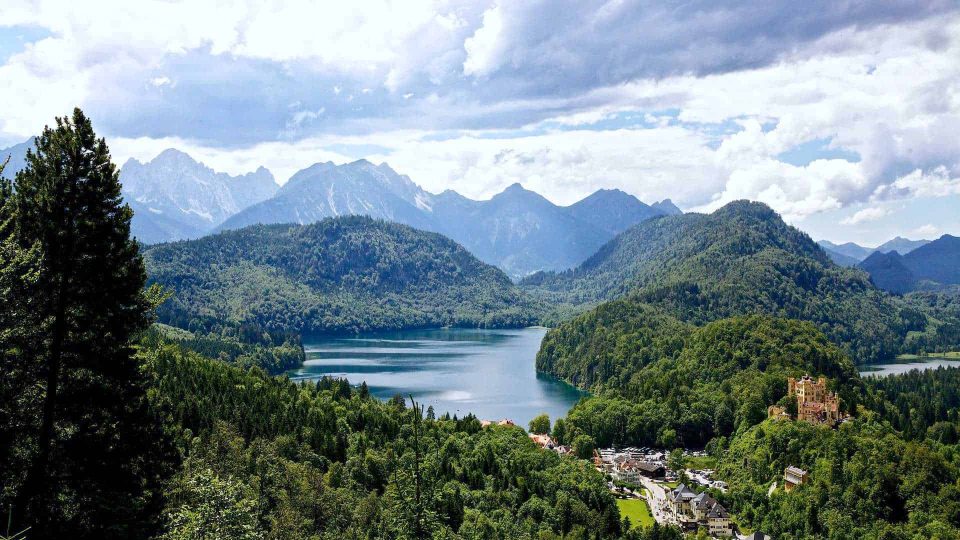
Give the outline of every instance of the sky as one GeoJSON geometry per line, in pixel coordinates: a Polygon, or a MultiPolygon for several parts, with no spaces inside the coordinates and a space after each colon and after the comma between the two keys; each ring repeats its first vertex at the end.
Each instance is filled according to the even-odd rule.
{"type": "Polygon", "coordinates": [[[120,163],[132,157],[146,162],[165,148],[177,147],[217,170],[238,174],[266,165],[282,184],[296,171],[319,161],[346,162],[361,158],[387,163],[431,192],[453,189],[473,198],[488,198],[516,181],[559,204],[569,204],[600,188],[619,188],[649,203],[668,198],[687,211],[710,211],[730,201],[745,198],[765,202],[815,238],[875,245],[892,237],[929,238],[960,231],[960,2],[952,1],[617,1],[353,1],[141,0],[136,2],[0,0],[0,148],[21,142],[76,106],[84,108],[120,163]]]}

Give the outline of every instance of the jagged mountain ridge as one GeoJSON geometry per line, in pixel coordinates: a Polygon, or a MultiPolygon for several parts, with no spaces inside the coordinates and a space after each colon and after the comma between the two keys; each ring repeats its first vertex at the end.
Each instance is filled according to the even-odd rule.
{"type": "MultiPolygon", "coordinates": [[[[277,186],[270,172],[262,167],[246,175],[234,176],[218,172],[178,150],[168,149],[146,163],[131,159],[120,169],[125,198],[134,210],[133,235],[146,244],[199,238],[207,234],[258,224],[292,223],[307,224],[342,215],[365,215],[443,234],[463,245],[485,262],[499,267],[516,279],[541,270],[564,270],[582,262],[606,242],[630,226],[652,217],[682,213],[669,199],[648,205],[621,190],[602,189],[571,205],[562,207],[516,183],[488,200],[471,200],[453,191],[431,194],[384,163],[377,165],[365,160],[339,165],[330,162],[314,164],[294,174],[284,186],[277,186]]],[[[30,141],[9,149],[14,155],[6,174],[12,177],[21,165],[30,141]]]]}
{"type": "Polygon", "coordinates": [[[132,227],[134,236],[146,243],[196,238],[202,236],[231,216],[251,205],[271,197],[279,187],[270,172],[262,167],[251,173],[235,176],[215,171],[184,153],[173,148],[162,152],[151,161],[143,163],[131,158],[124,164],[120,173],[125,198],[136,211],[132,227]]]}
{"type": "Polygon", "coordinates": [[[298,172],[271,198],[254,205],[226,220],[217,230],[231,230],[255,224],[293,223],[308,224],[330,217],[349,215],[364,215],[401,223],[446,235],[461,244],[483,261],[499,267],[515,278],[541,270],[561,270],[578,264],[621,230],[651,217],[680,212],[669,200],[658,203],[658,207],[646,205],[633,196],[618,190],[601,190],[570,206],[559,206],[516,183],[488,200],[472,200],[452,190],[433,195],[385,164],[375,165],[365,159],[346,164],[318,163],[298,172]]]}

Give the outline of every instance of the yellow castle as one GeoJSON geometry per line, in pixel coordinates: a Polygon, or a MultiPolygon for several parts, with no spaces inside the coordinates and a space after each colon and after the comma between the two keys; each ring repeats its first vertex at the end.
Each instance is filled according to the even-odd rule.
{"type": "MultiPolygon", "coordinates": [[[[837,395],[828,391],[826,377],[820,377],[815,380],[807,374],[800,378],[788,378],[788,395],[796,395],[797,405],[797,420],[803,421],[813,424],[835,424],[840,421],[839,402],[837,395]]],[[[783,420],[790,420],[790,415],[781,407],[773,405],[768,408],[768,418],[783,420]]]]}
{"type": "Polygon", "coordinates": [[[816,381],[807,374],[799,379],[793,378],[788,378],[788,394],[797,396],[797,419],[803,421],[814,424],[834,424],[840,421],[839,402],[837,395],[828,391],[825,377],[819,377],[816,381]]]}

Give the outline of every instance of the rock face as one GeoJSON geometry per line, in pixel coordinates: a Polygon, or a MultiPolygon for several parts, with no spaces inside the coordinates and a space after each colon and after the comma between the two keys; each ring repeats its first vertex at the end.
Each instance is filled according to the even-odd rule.
{"type": "Polygon", "coordinates": [[[124,196],[134,209],[135,215],[132,226],[134,236],[147,243],[195,238],[206,234],[226,219],[250,205],[271,197],[279,189],[271,173],[262,167],[251,173],[235,177],[217,172],[178,150],[168,149],[146,164],[132,159],[122,166],[120,174],[124,196]]]}
{"type": "Polygon", "coordinates": [[[226,220],[218,229],[222,230],[235,229],[255,224],[293,223],[308,224],[330,217],[349,215],[362,215],[407,224],[421,228],[428,228],[433,197],[411,181],[409,177],[398,174],[385,164],[376,166],[365,159],[339,166],[330,162],[315,164],[294,174],[275,196],[251,206],[226,220]]]}

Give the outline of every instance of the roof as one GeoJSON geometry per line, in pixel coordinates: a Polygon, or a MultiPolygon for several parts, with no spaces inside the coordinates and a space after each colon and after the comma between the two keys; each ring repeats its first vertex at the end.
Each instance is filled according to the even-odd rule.
{"type": "Polygon", "coordinates": [[[696,508],[701,510],[705,510],[709,509],[718,504],[717,501],[705,492],[701,493],[692,499],[691,504],[696,508]]]}
{"type": "Polygon", "coordinates": [[[707,515],[708,520],[711,518],[718,519],[716,518],[725,519],[729,518],[729,514],[723,506],[716,502],[709,511],[707,515]]]}
{"type": "Polygon", "coordinates": [[[807,471],[794,466],[788,466],[785,470],[785,474],[792,474],[798,476],[804,476],[808,474],[807,471]]]}
{"type": "Polygon", "coordinates": [[[653,462],[645,461],[640,461],[636,463],[636,467],[640,469],[645,471],[652,472],[660,470],[664,468],[663,465],[658,464],[653,462]]]}
{"type": "Polygon", "coordinates": [[[680,484],[670,492],[670,499],[674,501],[684,501],[689,500],[696,496],[696,493],[691,490],[683,484],[680,484]]]}

